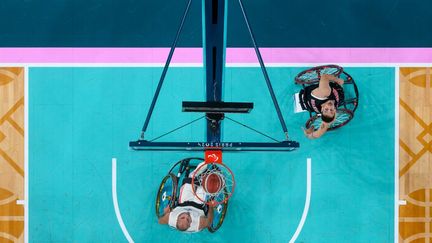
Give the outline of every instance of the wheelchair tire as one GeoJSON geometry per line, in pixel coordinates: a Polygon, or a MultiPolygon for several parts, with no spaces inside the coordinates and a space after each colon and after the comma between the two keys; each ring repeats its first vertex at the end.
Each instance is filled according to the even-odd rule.
{"type": "MultiPolygon", "coordinates": [[[[214,207],[214,217],[212,224],[208,227],[209,232],[213,233],[217,231],[222,225],[228,208],[228,201],[225,202],[214,207]],[[215,217],[216,215],[216,211],[218,214],[219,219],[215,217]],[[219,208],[220,207],[222,208],[219,208]]],[[[226,193],[223,194],[226,195],[226,193]]]]}
{"type": "Polygon", "coordinates": [[[156,210],[156,214],[158,218],[162,217],[164,214],[164,209],[167,205],[168,206],[172,209],[174,205],[176,200],[177,186],[178,188],[177,178],[174,174],[170,173],[164,177],[158,189],[155,208],[156,210]]]}
{"type": "Polygon", "coordinates": [[[305,85],[309,85],[313,84],[318,83],[321,77],[321,74],[330,74],[338,77],[343,71],[343,68],[337,65],[331,65],[324,65],[311,68],[301,72],[295,77],[295,83],[305,85]]]}

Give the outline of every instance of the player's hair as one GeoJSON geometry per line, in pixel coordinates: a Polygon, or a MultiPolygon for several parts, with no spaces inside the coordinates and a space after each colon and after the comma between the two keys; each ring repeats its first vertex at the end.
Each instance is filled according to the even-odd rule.
{"type": "Polygon", "coordinates": [[[321,114],[321,117],[324,122],[328,123],[332,122],[335,118],[335,115],[331,116],[327,116],[323,114],[321,114]]]}

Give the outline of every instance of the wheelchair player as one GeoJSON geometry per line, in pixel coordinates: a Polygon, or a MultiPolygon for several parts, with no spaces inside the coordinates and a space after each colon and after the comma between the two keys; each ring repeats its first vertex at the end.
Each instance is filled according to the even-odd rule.
{"type": "MultiPolygon", "coordinates": [[[[210,232],[216,231],[221,225],[223,218],[218,219],[220,222],[216,228],[213,227],[214,213],[215,202],[211,201],[204,203],[197,197],[206,198],[206,193],[201,185],[196,185],[192,184],[192,175],[198,176],[207,169],[203,162],[197,166],[189,166],[189,158],[181,162],[179,172],[177,177],[172,178],[179,178],[184,174],[182,185],[180,189],[178,198],[172,197],[173,203],[164,207],[163,215],[159,215],[158,224],[166,224],[180,231],[191,232],[198,232],[206,228],[208,228],[210,232]],[[195,170],[190,173],[190,168],[195,168],[195,170]],[[195,187],[195,192],[194,194],[193,187],[195,187]],[[196,171],[198,169],[201,171],[196,171]]],[[[222,211],[225,215],[226,209],[222,211]]],[[[174,194],[178,194],[175,191],[174,194]]],[[[158,199],[160,198],[158,194],[158,199]]]]}
{"type": "Polygon", "coordinates": [[[302,107],[310,112],[314,112],[321,115],[322,122],[319,128],[316,131],[313,125],[303,131],[308,138],[313,139],[321,137],[329,128],[331,123],[335,120],[336,116],[336,111],[338,106],[344,99],[344,93],[343,88],[344,80],[330,74],[322,74],[318,84],[314,84],[306,87],[300,91],[299,95],[301,102],[302,107]]]}
{"type": "Polygon", "coordinates": [[[304,133],[308,138],[313,139],[318,138],[328,131],[336,129],[345,125],[354,118],[354,113],[358,106],[359,93],[354,79],[338,65],[324,65],[311,68],[300,72],[295,78],[295,83],[304,87],[300,92],[295,94],[295,112],[308,111],[310,116],[305,125],[304,133]]]}

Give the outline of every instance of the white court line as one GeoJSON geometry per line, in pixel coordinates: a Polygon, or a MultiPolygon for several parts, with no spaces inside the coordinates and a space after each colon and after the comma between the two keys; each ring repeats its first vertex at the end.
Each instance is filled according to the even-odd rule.
{"type": "MultiPolygon", "coordinates": [[[[128,63],[123,63],[0,63],[0,67],[33,67],[37,68],[64,67],[66,68],[81,67],[97,68],[104,67],[118,68],[129,67],[152,67],[157,68],[165,66],[165,63],[128,63]]],[[[417,63],[413,62],[401,63],[397,62],[391,63],[363,63],[360,62],[356,63],[334,63],[343,67],[372,67],[370,68],[379,67],[432,67],[432,63],[417,63]]],[[[267,67],[284,67],[288,68],[293,67],[308,67],[312,66],[325,65],[334,62],[315,62],[317,63],[310,62],[288,63],[270,62],[266,62],[265,65],[267,67]]],[[[172,68],[195,67],[204,67],[203,63],[171,63],[169,67],[172,68]]],[[[229,62],[225,64],[225,67],[260,67],[260,63],[233,63],[229,62]]]]}
{"type": "Polygon", "coordinates": [[[117,186],[116,188],[117,175],[116,171],[117,165],[117,160],[116,158],[112,158],[112,189],[113,203],[117,219],[121,229],[122,229],[122,231],[129,243],[133,243],[134,242],[130,235],[129,234],[126,227],[124,223],[119,209],[117,197],[117,186]]]}
{"type": "Polygon", "coordinates": [[[24,217],[25,215],[24,224],[24,242],[27,243],[29,242],[29,206],[30,202],[29,195],[29,67],[24,65],[24,202],[25,200],[24,209],[24,217]]]}
{"type": "Polygon", "coordinates": [[[298,226],[294,234],[289,242],[290,243],[294,243],[299,235],[303,227],[308,214],[309,206],[310,208],[311,188],[311,158],[307,158],[307,180],[306,197],[305,204],[302,216],[298,226]]]}
{"type": "MultiPolygon", "coordinates": [[[[265,65],[267,67],[288,67],[286,68],[295,67],[308,67],[313,66],[326,65],[330,63],[333,63],[343,67],[380,67],[387,67],[391,68],[396,67],[431,67],[432,65],[431,63],[374,63],[360,63],[362,62],[354,63],[339,63],[329,62],[305,63],[298,62],[300,63],[284,63],[270,62],[266,62],[265,65]]],[[[260,67],[260,63],[226,63],[225,67],[260,67]]]]}
{"type": "Polygon", "coordinates": [[[395,95],[394,93],[395,99],[395,118],[394,116],[395,122],[395,127],[394,156],[394,194],[394,241],[395,243],[399,241],[399,202],[400,204],[399,196],[399,115],[400,83],[400,68],[396,66],[395,71],[395,95]]]}
{"type": "MultiPolygon", "coordinates": [[[[24,239],[26,243],[28,242],[29,234],[29,192],[29,183],[28,154],[28,130],[28,123],[29,97],[28,93],[29,67],[120,67],[163,67],[165,63],[59,63],[61,64],[53,63],[0,63],[0,67],[16,66],[25,68],[25,77],[24,81],[25,85],[25,107],[25,158],[24,162],[25,166],[25,197],[27,201],[25,205],[25,228],[24,239]]],[[[398,71],[398,67],[415,67],[419,66],[426,67],[431,67],[432,63],[339,63],[339,65],[346,67],[395,67],[398,71]]],[[[395,155],[396,153],[395,162],[395,242],[397,241],[398,235],[398,199],[398,156],[398,136],[395,135],[395,155]]],[[[273,63],[267,62],[265,67],[301,67],[319,65],[328,63],[273,63]]],[[[121,227],[124,226],[120,213],[118,210],[117,194],[114,194],[116,180],[114,180],[116,164],[115,166],[113,157],[113,201],[119,223],[121,227]]],[[[226,63],[226,67],[259,67],[259,63],[226,63]]],[[[203,63],[172,63],[169,67],[202,67],[203,63]]],[[[396,91],[395,98],[397,105],[399,98],[399,80],[398,73],[396,70],[396,91]]],[[[399,105],[395,106],[396,111],[395,118],[396,123],[395,132],[398,135],[398,109],[399,105]]],[[[309,201],[307,201],[308,205],[305,205],[305,211],[303,212],[301,225],[305,223],[303,218],[309,207],[309,201]]],[[[299,226],[296,232],[300,232],[303,225],[299,226]]],[[[125,227],[124,230],[125,235],[130,237],[125,227]]],[[[295,234],[293,237],[294,241],[298,236],[298,234],[294,239],[295,234]]],[[[309,158],[308,160],[308,166],[310,165],[309,158]]]]}

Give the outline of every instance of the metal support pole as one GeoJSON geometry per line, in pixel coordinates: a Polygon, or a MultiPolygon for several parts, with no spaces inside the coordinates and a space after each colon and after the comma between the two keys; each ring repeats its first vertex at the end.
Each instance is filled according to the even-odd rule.
{"type": "MultiPolygon", "coordinates": [[[[222,91],[223,75],[225,64],[226,34],[226,0],[202,0],[203,8],[203,42],[205,75],[206,85],[206,102],[218,102],[222,101],[222,91]]],[[[207,142],[220,142],[221,138],[221,131],[220,120],[216,119],[207,113],[207,142]]]]}
{"type": "Polygon", "coordinates": [[[142,139],[144,139],[144,134],[147,128],[153,111],[164,80],[175,49],[186,18],[189,11],[192,0],[189,0],[181,21],[181,23],[177,31],[177,33],[174,41],[172,45],[166,62],[162,73],[151,104],[144,124],[142,130],[140,137],[142,139]]]}
{"type": "Polygon", "coordinates": [[[273,89],[266,69],[261,55],[256,42],[255,39],[254,35],[250,26],[249,21],[244,8],[243,4],[241,0],[239,0],[240,7],[248,29],[251,38],[253,43],[256,54],[258,59],[268,88],[274,105],[282,127],[285,134],[287,141],[288,139],[288,131],[283,117],[279,106],[273,89]]]}

